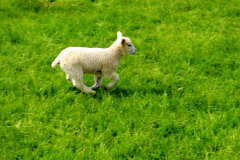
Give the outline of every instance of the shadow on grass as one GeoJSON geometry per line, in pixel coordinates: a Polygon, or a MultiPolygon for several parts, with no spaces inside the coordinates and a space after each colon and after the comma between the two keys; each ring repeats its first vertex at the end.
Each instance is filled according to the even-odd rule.
{"type": "MultiPolygon", "coordinates": [[[[69,87],[69,91],[74,91],[76,95],[77,94],[81,94],[82,93],[81,90],[80,91],[77,87],[73,86],[70,88],[69,87]]],[[[84,94],[84,93],[83,92],[83,94],[84,94]]]]}
{"type": "MultiPolygon", "coordinates": [[[[116,86],[109,90],[105,90],[104,87],[105,86],[102,86],[94,90],[96,91],[96,95],[92,95],[92,97],[94,97],[100,100],[102,99],[102,96],[110,95],[116,97],[120,98],[123,97],[132,97],[135,95],[142,95],[144,96],[148,94],[159,95],[161,96],[162,95],[166,93],[167,93],[167,95],[171,97],[172,95],[172,91],[171,86],[165,86],[153,87],[145,86],[147,87],[132,88],[131,87],[127,88],[119,86],[116,86]]],[[[70,87],[68,91],[74,91],[76,95],[77,94],[81,94],[86,95],[88,94],[82,93],[79,89],[75,87],[70,87]]]]}
{"type": "Polygon", "coordinates": [[[109,90],[109,92],[112,96],[113,95],[124,97],[128,97],[132,96],[136,94],[140,94],[144,95],[149,94],[156,94],[163,95],[164,93],[164,89],[159,87],[160,88],[147,88],[147,89],[143,87],[139,88],[131,88],[125,89],[127,88],[116,87],[118,88],[114,88],[111,90],[109,90]]]}

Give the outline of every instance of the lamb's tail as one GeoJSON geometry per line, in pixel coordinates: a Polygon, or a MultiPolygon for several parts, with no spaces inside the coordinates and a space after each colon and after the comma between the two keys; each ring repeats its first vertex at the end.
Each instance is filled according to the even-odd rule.
{"type": "Polygon", "coordinates": [[[52,67],[56,67],[59,63],[60,65],[60,60],[59,55],[52,63],[52,67]]]}

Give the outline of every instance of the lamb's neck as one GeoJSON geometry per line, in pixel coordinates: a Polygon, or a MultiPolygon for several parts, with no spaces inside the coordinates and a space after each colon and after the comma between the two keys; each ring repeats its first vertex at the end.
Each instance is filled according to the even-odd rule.
{"type": "Polygon", "coordinates": [[[117,58],[115,59],[119,62],[123,56],[123,52],[122,47],[115,43],[113,43],[108,49],[110,54],[112,54],[114,58],[117,58]]]}

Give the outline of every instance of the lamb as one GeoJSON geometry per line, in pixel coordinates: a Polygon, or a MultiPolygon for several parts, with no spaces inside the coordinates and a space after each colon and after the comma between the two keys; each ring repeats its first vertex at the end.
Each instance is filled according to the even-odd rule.
{"type": "Polygon", "coordinates": [[[109,84],[104,87],[106,90],[111,89],[118,80],[119,79],[119,75],[115,73],[121,58],[127,54],[132,54],[132,55],[136,53],[136,49],[129,38],[122,36],[121,32],[117,31],[117,40],[108,48],[96,48],[74,47],[70,47],[63,50],[52,63],[52,67],[56,67],[59,64],[62,70],[67,74],[66,79],[73,83],[73,85],[85,93],[96,94],[96,91],[92,90],[99,87],[102,83],[102,78],[103,76],[111,80],[112,80],[109,84]],[[95,84],[91,87],[87,87],[83,82],[83,73],[90,74],[94,74],[95,84]]]}

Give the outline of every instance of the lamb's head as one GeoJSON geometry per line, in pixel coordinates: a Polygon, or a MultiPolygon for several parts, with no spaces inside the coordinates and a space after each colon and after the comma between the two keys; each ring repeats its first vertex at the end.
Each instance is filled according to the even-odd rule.
{"type": "Polygon", "coordinates": [[[118,42],[120,42],[124,51],[125,54],[132,54],[132,55],[136,53],[136,49],[132,43],[130,39],[131,38],[123,37],[122,36],[121,32],[118,31],[117,34],[117,38],[118,42]]]}

